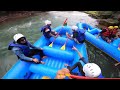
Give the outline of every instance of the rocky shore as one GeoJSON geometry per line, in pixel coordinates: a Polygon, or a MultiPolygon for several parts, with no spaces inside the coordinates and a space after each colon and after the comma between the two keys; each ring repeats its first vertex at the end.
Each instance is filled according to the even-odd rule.
{"type": "Polygon", "coordinates": [[[108,26],[112,25],[112,26],[116,25],[120,27],[120,11],[86,11],[84,12],[90,15],[88,16],[90,16],[97,19],[98,23],[99,23],[98,27],[101,28],[105,28],[103,27],[108,26]]]}
{"type": "MultiPolygon", "coordinates": [[[[90,14],[88,15],[96,19],[97,19],[98,23],[99,23],[98,27],[101,29],[105,27],[106,26],[114,25],[112,26],[117,25],[120,27],[120,11],[83,11],[88,14],[90,14]]],[[[13,21],[24,18],[35,15],[37,15],[41,12],[39,11],[1,11],[0,14],[0,24],[7,23],[5,22],[13,21]]]]}

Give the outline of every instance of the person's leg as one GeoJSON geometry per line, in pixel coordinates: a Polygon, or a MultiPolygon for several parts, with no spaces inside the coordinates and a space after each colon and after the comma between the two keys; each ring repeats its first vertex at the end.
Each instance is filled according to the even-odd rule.
{"type": "Polygon", "coordinates": [[[31,53],[30,51],[31,55],[32,56],[36,54],[39,54],[41,58],[44,58],[42,57],[46,55],[43,53],[43,50],[35,49],[31,49],[31,53]]]}
{"type": "Polygon", "coordinates": [[[81,63],[79,62],[77,63],[79,71],[82,75],[83,76],[85,76],[85,73],[83,71],[83,67],[81,63]]]}
{"type": "Polygon", "coordinates": [[[71,67],[67,64],[64,65],[68,67],[67,68],[70,72],[72,74],[78,75],[78,73],[73,73],[72,70],[76,68],[78,66],[77,63],[79,62],[76,63],[72,66],[71,67]]]}

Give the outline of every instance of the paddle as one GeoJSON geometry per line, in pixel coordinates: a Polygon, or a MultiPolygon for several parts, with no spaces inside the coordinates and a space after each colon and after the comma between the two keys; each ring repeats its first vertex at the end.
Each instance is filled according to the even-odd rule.
{"type": "MultiPolygon", "coordinates": [[[[49,46],[50,47],[52,47],[54,42],[56,39],[56,37],[49,46]]],[[[61,31],[62,31],[63,27],[62,27],[60,31],[58,32],[56,36],[58,36],[61,31]]]]}
{"type": "MultiPolygon", "coordinates": [[[[66,27],[67,23],[68,18],[66,18],[63,24],[64,27],[65,25],[66,27]]],[[[51,44],[50,43],[49,47],[52,47],[54,42],[56,39],[56,37],[51,44]]],[[[62,27],[60,31],[58,32],[57,37],[62,30],[64,28],[62,27]]]]}
{"type": "Polygon", "coordinates": [[[63,50],[65,50],[66,46],[67,41],[68,43],[68,37],[66,41],[64,44],[60,49],[63,50]]]}
{"type": "Polygon", "coordinates": [[[113,65],[115,65],[116,66],[120,64],[120,62],[119,62],[113,65]]]}

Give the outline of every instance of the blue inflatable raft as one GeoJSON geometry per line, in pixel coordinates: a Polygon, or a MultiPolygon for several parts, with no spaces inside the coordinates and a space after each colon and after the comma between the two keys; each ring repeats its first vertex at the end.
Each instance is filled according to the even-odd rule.
{"type": "Polygon", "coordinates": [[[100,31],[101,33],[101,29],[93,27],[88,24],[84,23],[77,23],[78,28],[83,29],[85,26],[87,29],[87,30],[85,34],[86,36],[86,40],[92,44],[96,47],[101,50],[114,59],[118,62],[120,62],[120,50],[118,49],[120,44],[120,38],[115,39],[114,41],[110,43],[110,44],[103,40],[101,37],[97,38],[95,37],[97,36],[100,31]]]}
{"type": "MultiPolygon", "coordinates": [[[[77,44],[73,41],[69,39],[67,40],[66,36],[66,32],[71,33],[72,30],[71,30],[70,26],[66,26],[62,27],[63,26],[59,26],[53,30],[59,32],[61,36],[55,39],[55,40],[52,47],[49,47],[49,43],[51,43],[43,36],[41,36],[34,44],[35,46],[43,48],[43,51],[46,56],[47,54],[47,58],[45,58],[42,60],[46,63],[44,64],[36,64],[29,62],[27,62],[19,60],[18,61],[2,78],[3,79],[40,79],[44,76],[47,76],[51,78],[52,79],[54,79],[56,75],[57,71],[63,68],[65,68],[64,64],[69,64],[70,66],[78,62],[79,58],[78,53],[73,50],[72,49],[73,45],[78,48],[78,49],[82,54],[84,57],[86,62],[88,62],[88,57],[86,48],[86,44],[85,43],[81,44],[77,44]],[[64,50],[59,49],[63,46],[66,41],[67,41],[66,45],[66,49],[64,50]]],[[[77,72],[78,71],[77,67],[73,72],[77,72]]],[[[52,42],[54,40],[53,36],[50,40],[52,42]]],[[[82,64],[83,66],[84,64],[84,62],[80,61],[82,64]]]]}

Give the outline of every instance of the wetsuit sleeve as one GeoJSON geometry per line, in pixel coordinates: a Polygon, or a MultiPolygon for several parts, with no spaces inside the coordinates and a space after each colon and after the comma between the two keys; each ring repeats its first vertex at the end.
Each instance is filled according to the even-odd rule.
{"type": "Polygon", "coordinates": [[[19,56],[20,59],[27,61],[32,61],[32,58],[28,57],[25,56],[20,49],[20,48],[15,47],[11,50],[18,56],[19,56]]]}
{"type": "Polygon", "coordinates": [[[83,57],[78,60],[82,60],[85,64],[87,63],[84,58],[85,57],[83,57]]]}

